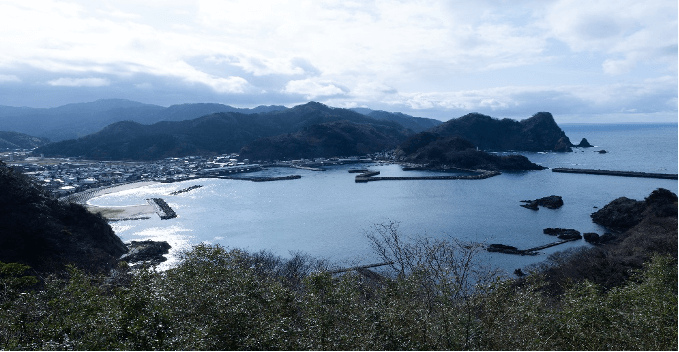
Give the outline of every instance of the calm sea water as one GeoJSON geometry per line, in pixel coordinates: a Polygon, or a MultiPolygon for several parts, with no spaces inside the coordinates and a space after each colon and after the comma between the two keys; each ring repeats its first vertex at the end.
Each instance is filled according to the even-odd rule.
{"type": "MultiPolygon", "coordinates": [[[[234,180],[202,179],[170,184],[158,184],[91,199],[90,204],[112,206],[144,204],[147,197],[162,197],[176,212],[179,218],[168,220],[152,219],[113,223],[114,231],[125,241],[149,239],[168,241],[173,247],[171,254],[199,243],[216,243],[233,248],[243,248],[254,251],[266,249],[283,256],[298,251],[340,263],[370,263],[376,261],[365,235],[374,224],[397,221],[403,234],[436,237],[453,237],[472,242],[501,243],[526,248],[553,242],[556,238],[542,234],[542,229],[548,227],[574,228],[582,232],[604,232],[603,228],[591,222],[590,214],[620,196],[642,199],[659,186],[677,192],[677,181],[653,179],[555,173],[549,170],[509,173],[483,180],[445,180],[354,182],[355,175],[346,172],[357,165],[330,167],[325,173],[279,167],[248,175],[301,175],[302,179],[259,183],[234,180]],[[560,209],[534,211],[520,207],[520,200],[539,198],[559,194],[566,204],[560,209]],[[173,196],[169,193],[199,183],[203,188],[173,196]]],[[[671,173],[677,173],[677,125],[578,125],[561,126],[575,144],[585,137],[596,148],[578,149],[573,153],[523,153],[532,161],[548,167],[569,167],[671,173]],[[601,149],[608,150],[607,154],[596,153],[601,149]]],[[[582,240],[543,250],[541,255],[521,257],[497,253],[482,253],[479,259],[508,271],[544,260],[551,253],[571,247],[589,246],[582,240]]],[[[382,176],[415,175],[434,175],[439,173],[416,171],[402,171],[398,165],[374,165],[368,167],[381,171],[382,176]]],[[[174,264],[172,259],[165,266],[174,264]]]]}

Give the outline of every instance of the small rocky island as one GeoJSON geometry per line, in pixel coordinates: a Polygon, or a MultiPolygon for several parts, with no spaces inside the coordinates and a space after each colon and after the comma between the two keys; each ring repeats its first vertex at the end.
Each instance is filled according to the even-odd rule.
{"type": "Polygon", "coordinates": [[[552,196],[544,197],[539,199],[533,200],[523,200],[520,202],[527,203],[519,205],[532,210],[539,210],[538,206],[545,207],[549,209],[557,209],[561,207],[564,203],[561,196],[551,195],[552,196]]]}

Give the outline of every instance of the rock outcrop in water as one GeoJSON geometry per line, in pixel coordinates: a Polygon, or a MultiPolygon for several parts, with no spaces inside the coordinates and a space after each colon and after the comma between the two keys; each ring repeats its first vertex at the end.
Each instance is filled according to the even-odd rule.
{"type": "Polygon", "coordinates": [[[154,241],[149,240],[145,241],[132,241],[128,244],[129,252],[121,257],[120,259],[130,263],[147,263],[152,265],[156,265],[167,260],[163,255],[169,253],[170,245],[165,241],[154,241]]]}
{"type": "Polygon", "coordinates": [[[588,142],[586,138],[582,138],[581,142],[575,147],[583,148],[587,148],[592,147],[594,146],[592,145],[588,142]]]}
{"type": "Polygon", "coordinates": [[[542,206],[551,209],[557,209],[561,207],[564,203],[561,196],[552,195],[551,196],[545,197],[539,199],[533,200],[522,200],[521,202],[527,203],[520,206],[534,210],[539,210],[538,206],[542,206]]]}

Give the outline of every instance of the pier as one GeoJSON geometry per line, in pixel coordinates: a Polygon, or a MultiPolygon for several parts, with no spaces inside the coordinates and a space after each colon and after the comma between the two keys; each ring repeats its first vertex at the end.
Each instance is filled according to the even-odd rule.
{"type": "Polygon", "coordinates": [[[678,180],[678,174],[651,173],[630,171],[599,170],[595,169],[584,169],[562,168],[553,168],[551,172],[570,173],[588,174],[597,175],[619,176],[628,177],[655,178],[660,179],[671,179],[678,180]]]}

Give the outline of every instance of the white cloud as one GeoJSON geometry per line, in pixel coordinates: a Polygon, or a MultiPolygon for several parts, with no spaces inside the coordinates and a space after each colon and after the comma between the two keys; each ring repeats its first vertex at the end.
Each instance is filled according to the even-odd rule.
{"type": "Polygon", "coordinates": [[[1,82],[18,82],[30,91],[29,81],[46,81],[54,77],[106,77],[110,78],[62,78],[50,81],[50,85],[93,86],[108,84],[113,92],[124,86],[142,88],[147,96],[166,94],[168,100],[205,91],[241,104],[257,101],[258,97],[274,97],[285,104],[294,99],[315,99],[339,106],[393,105],[415,109],[512,111],[536,104],[590,107],[644,111],[642,107],[618,104],[626,99],[666,109],[673,104],[666,92],[676,91],[677,59],[677,3],[669,0],[588,0],[506,1],[480,0],[473,2],[459,0],[418,2],[387,0],[359,1],[340,0],[218,1],[188,1],[172,0],[96,2],[81,0],[39,0],[27,2],[0,2],[0,56],[1,82]],[[648,81],[657,76],[668,77],[671,84],[648,81]],[[192,93],[170,92],[169,86],[192,93]],[[180,82],[166,86],[158,82],[180,82]],[[544,98],[540,103],[528,101],[544,98]]]}
{"type": "Polygon", "coordinates": [[[71,78],[65,77],[48,81],[47,84],[54,86],[80,87],[97,87],[106,86],[110,85],[110,80],[106,78],[71,78]]]}
{"type": "Polygon", "coordinates": [[[21,82],[21,80],[18,76],[14,75],[0,75],[0,83],[5,82],[21,82]]]}
{"type": "Polygon", "coordinates": [[[673,0],[618,0],[614,2],[606,0],[560,0],[553,3],[546,11],[544,23],[552,35],[568,44],[571,49],[577,52],[601,52],[611,56],[602,63],[602,68],[606,74],[618,75],[630,72],[641,61],[661,62],[666,65],[665,69],[676,72],[677,49],[677,2],[673,0]]]}
{"type": "Polygon", "coordinates": [[[346,94],[348,91],[347,89],[337,85],[338,84],[328,81],[318,81],[310,79],[306,79],[302,80],[297,80],[289,81],[283,91],[286,93],[303,95],[308,99],[315,99],[319,97],[326,97],[346,94]]]}

